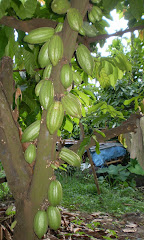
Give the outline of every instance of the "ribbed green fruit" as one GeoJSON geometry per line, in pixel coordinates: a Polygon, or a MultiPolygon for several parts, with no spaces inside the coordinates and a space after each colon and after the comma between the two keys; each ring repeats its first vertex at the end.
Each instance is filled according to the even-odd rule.
{"type": "Polygon", "coordinates": [[[82,44],[78,46],[76,53],[77,58],[78,62],[81,67],[88,75],[92,75],[93,70],[94,66],[94,63],[93,58],[90,52],[86,46],[82,44]]]}
{"type": "Polygon", "coordinates": [[[66,89],[71,86],[73,80],[73,76],[71,66],[70,68],[69,64],[64,64],[61,70],[60,76],[61,82],[65,89],[66,89]]]}
{"type": "Polygon", "coordinates": [[[36,235],[37,235],[40,240],[47,231],[48,227],[48,217],[46,212],[45,211],[41,211],[39,210],[36,214],[34,218],[34,231],[36,235]]]}
{"type": "Polygon", "coordinates": [[[93,6],[91,11],[90,11],[88,15],[89,19],[92,23],[95,23],[96,21],[100,21],[102,17],[102,12],[100,8],[96,6],[93,6]]]}
{"type": "Polygon", "coordinates": [[[63,43],[61,37],[57,35],[54,35],[51,39],[49,45],[49,57],[53,66],[56,66],[59,61],[63,56],[63,43]]]}
{"type": "Polygon", "coordinates": [[[31,164],[35,159],[36,157],[36,148],[34,144],[30,144],[26,150],[24,154],[25,160],[29,163],[31,164]]]}
{"type": "Polygon", "coordinates": [[[86,36],[91,37],[95,37],[98,33],[98,32],[94,25],[92,23],[90,26],[90,23],[85,21],[83,23],[83,28],[85,32],[86,36]]]}
{"type": "Polygon", "coordinates": [[[67,12],[67,18],[69,25],[72,30],[77,31],[79,32],[81,28],[83,23],[83,19],[81,14],[78,9],[74,8],[70,8],[67,12]]]}
{"type": "Polygon", "coordinates": [[[51,40],[49,40],[41,47],[38,57],[38,61],[41,67],[42,68],[46,67],[49,63],[50,65],[50,61],[48,53],[48,49],[49,41],[51,40]]]}
{"type": "Polygon", "coordinates": [[[85,31],[83,27],[82,26],[79,31],[79,34],[83,36],[87,35],[85,33],[85,31]]]}
{"type": "Polygon", "coordinates": [[[62,187],[60,182],[56,180],[54,180],[50,183],[48,191],[48,199],[51,206],[55,206],[59,205],[62,199],[62,187]]]}
{"type": "Polygon", "coordinates": [[[63,14],[67,12],[67,11],[71,6],[70,2],[67,0],[53,0],[51,5],[52,11],[58,14],[63,14]]]}
{"type": "Polygon", "coordinates": [[[29,32],[29,34],[24,37],[24,41],[29,43],[32,44],[37,44],[47,42],[49,38],[50,39],[54,34],[54,28],[48,27],[41,27],[43,28],[38,28],[33,30],[29,32]]]}
{"type": "Polygon", "coordinates": [[[81,104],[78,98],[74,95],[70,93],[69,93],[63,97],[62,100],[63,109],[67,112],[66,113],[73,117],[80,118],[81,118],[81,104]]]}
{"type": "Polygon", "coordinates": [[[77,72],[73,72],[73,79],[75,84],[77,85],[81,84],[82,80],[82,79],[79,73],[77,72]]]}
{"type": "Polygon", "coordinates": [[[91,23],[95,23],[96,22],[95,18],[92,13],[93,12],[89,12],[88,15],[89,20],[91,23]]]}
{"type": "Polygon", "coordinates": [[[52,64],[48,64],[44,70],[43,75],[43,79],[46,80],[44,79],[49,79],[51,74],[52,68],[52,64]]]}
{"type": "Polygon", "coordinates": [[[70,165],[76,167],[80,167],[81,163],[81,159],[80,159],[79,155],[76,154],[76,153],[69,149],[65,147],[63,149],[62,147],[61,153],[60,151],[59,157],[64,161],[70,165]]]}
{"type": "Polygon", "coordinates": [[[45,80],[44,83],[43,83],[39,93],[39,99],[40,103],[44,108],[46,111],[48,107],[52,104],[54,97],[54,90],[53,83],[49,80],[45,80]]]}
{"type": "Polygon", "coordinates": [[[25,129],[23,133],[21,142],[23,143],[25,142],[29,142],[34,140],[38,137],[40,129],[40,120],[38,120],[34,122],[25,129]]]}
{"type": "Polygon", "coordinates": [[[61,23],[59,22],[56,27],[55,29],[55,33],[61,32],[63,28],[63,23],[61,23]]]}
{"type": "Polygon", "coordinates": [[[54,101],[56,102],[52,103],[48,110],[47,115],[46,121],[47,127],[51,135],[52,134],[53,134],[60,128],[63,121],[64,115],[64,111],[62,105],[63,104],[59,101],[54,101]]]}
{"type": "Polygon", "coordinates": [[[39,96],[40,90],[45,80],[41,80],[36,86],[35,88],[35,92],[36,96],[39,96]]]}
{"type": "Polygon", "coordinates": [[[49,206],[47,209],[48,223],[50,228],[54,230],[56,230],[60,227],[61,223],[61,216],[60,212],[58,208],[53,206],[49,206]]]}

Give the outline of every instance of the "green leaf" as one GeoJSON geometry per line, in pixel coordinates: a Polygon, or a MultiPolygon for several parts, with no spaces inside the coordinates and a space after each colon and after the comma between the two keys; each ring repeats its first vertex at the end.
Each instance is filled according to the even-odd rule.
{"type": "Polygon", "coordinates": [[[89,98],[86,94],[82,92],[77,90],[76,92],[77,92],[79,96],[88,107],[89,105],[89,98]]]}
{"type": "Polygon", "coordinates": [[[131,99],[127,100],[124,101],[124,105],[129,105],[133,100],[134,102],[137,97],[132,97],[131,99]]]}
{"type": "Polygon", "coordinates": [[[99,143],[97,140],[96,136],[94,135],[92,135],[93,140],[94,139],[96,146],[96,148],[95,149],[97,154],[100,154],[99,143]]]}
{"type": "Polygon", "coordinates": [[[100,107],[101,109],[101,106],[105,103],[101,102],[99,103],[95,105],[94,105],[88,109],[88,113],[91,113],[96,112],[100,107]]]}
{"type": "Polygon", "coordinates": [[[104,9],[108,10],[112,10],[117,4],[119,1],[120,0],[103,0],[103,5],[104,9]]]}
{"type": "Polygon", "coordinates": [[[134,0],[129,0],[130,6],[130,10],[134,18],[137,18],[135,19],[140,20],[142,15],[143,15],[144,4],[143,6],[144,3],[143,0],[136,1],[134,0]]]}
{"type": "Polygon", "coordinates": [[[81,143],[77,153],[81,158],[83,154],[84,154],[86,146],[89,145],[91,137],[89,136],[87,137],[85,137],[81,143]]]}
{"type": "Polygon", "coordinates": [[[28,52],[25,48],[23,51],[24,57],[24,64],[27,71],[30,75],[34,75],[35,73],[34,69],[35,67],[35,58],[33,53],[29,51],[28,52]]]}
{"type": "Polygon", "coordinates": [[[82,105],[82,116],[85,117],[86,117],[86,112],[84,107],[82,105]]]}
{"type": "Polygon", "coordinates": [[[25,3],[23,4],[19,2],[21,1],[17,0],[12,0],[11,2],[11,6],[14,10],[19,18],[23,19],[28,18],[32,18],[37,6],[37,0],[29,0],[25,1],[25,3]]]}
{"type": "Polygon", "coordinates": [[[132,173],[144,176],[144,171],[140,165],[138,164],[136,164],[135,167],[131,166],[127,169],[132,173]]]}
{"type": "Polygon", "coordinates": [[[91,96],[92,100],[95,100],[96,99],[94,94],[89,90],[87,89],[83,89],[83,92],[88,95],[91,96]]]}
{"type": "Polygon", "coordinates": [[[10,0],[1,0],[0,3],[0,20],[5,14],[6,9],[10,7],[10,0]]]}
{"type": "Polygon", "coordinates": [[[103,137],[105,138],[106,136],[102,131],[95,129],[94,130],[103,137]]]}
{"type": "Polygon", "coordinates": [[[66,117],[65,126],[64,124],[64,129],[68,131],[68,132],[72,132],[73,128],[73,124],[72,121],[71,121],[67,118],[66,117]]]}

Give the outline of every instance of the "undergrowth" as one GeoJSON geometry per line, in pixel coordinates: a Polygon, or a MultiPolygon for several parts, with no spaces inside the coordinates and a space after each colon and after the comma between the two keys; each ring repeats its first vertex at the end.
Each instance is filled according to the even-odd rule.
{"type": "Polygon", "coordinates": [[[62,206],[67,208],[70,210],[76,210],[83,211],[89,213],[98,211],[105,212],[112,214],[116,216],[119,216],[125,213],[132,212],[144,212],[144,193],[140,192],[135,186],[135,181],[127,182],[120,182],[115,185],[116,186],[112,186],[102,178],[100,178],[99,183],[101,194],[98,196],[96,187],[94,183],[94,179],[92,174],[84,173],[79,170],[72,174],[67,175],[67,173],[57,174],[57,179],[61,182],[63,189],[63,197],[62,206]]]}

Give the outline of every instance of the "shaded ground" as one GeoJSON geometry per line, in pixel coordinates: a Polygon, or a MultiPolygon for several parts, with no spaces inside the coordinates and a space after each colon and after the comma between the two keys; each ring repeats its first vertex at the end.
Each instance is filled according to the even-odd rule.
{"type": "MultiPolygon", "coordinates": [[[[98,240],[105,239],[109,240],[111,239],[126,240],[131,240],[135,239],[140,240],[144,240],[144,214],[140,213],[129,213],[125,214],[118,218],[114,217],[110,214],[99,212],[95,212],[91,214],[82,213],[78,211],[76,212],[69,212],[68,210],[61,207],[62,221],[61,227],[58,231],[48,230],[48,232],[43,239],[52,240],[56,240],[60,239],[63,240],[67,239],[72,240],[78,239],[87,240],[97,239],[98,240]]],[[[13,229],[11,227],[14,220],[14,216],[10,215],[6,215],[6,211],[9,205],[13,205],[13,209],[12,210],[14,214],[15,209],[13,201],[8,201],[6,202],[0,203],[0,240],[12,240],[13,233],[13,229]]]]}

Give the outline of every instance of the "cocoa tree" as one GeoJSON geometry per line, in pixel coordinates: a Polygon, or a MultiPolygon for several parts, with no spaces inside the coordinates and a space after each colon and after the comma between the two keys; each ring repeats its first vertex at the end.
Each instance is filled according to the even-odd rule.
{"type": "MultiPolygon", "coordinates": [[[[124,10],[125,15],[129,20],[129,25],[130,29],[125,31],[133,31],[136,29],[144,29],[141,18],[143,11],[143,0],[136,4],[133,0],[125,1],[73,0],[69,1],[65,0],[58,0],[39,2],[36,0],[19,1],[9,0],[2,0],[0,3],[1,44],[0,89],[0,159],[4,168],[9,186],[15,200],[16,208],[16,219],[17,223],[14,232],[14,239],[29,240],[37,239],[42,237],[41,233],[45,233],[47,229],[46,217],[41,215],[44,227],[36,220],[34,228],[34,218],[38,210],[43,211],[47,210],[49,204],[53,204],[54,199],[48,201],[48,192],[50,184],[55,181],[54,170],[64,161],[75,166],[80,166],[80,158],[84,150],[95,144],[98,149],[98,142],[106,140],[127,132],[134,131],[136,127],[136,119],[140,116],[134,115],[121,126],[114,129],[106,130],[103,133],[99,131],[94,131],[92,136],[84,140],[84,133],[78,144],[72,147],[73,152],[70,152],[63,148],[63,143],[60,139],[60,131],[58,135],[56,131],[64,126],[63,119],[65,119],[65,124],[69,120],[79,123],[79,119],[85,116],[85,106],[91,112],[96,110],[94,95],[88,91],[78,90],[78,87],[74,88],[74,86],[83,83],[87,84],[88,77],[97,78],[103,88],[109,85],[115,86],[117,80],[122,78],[123,74],[127,71],[131,71],[132,67],[129,61],[123,54],[119,53],[114,57],[105,59],[97,57],[93,57],[90,53],[90,44],[102,39],[109,37],[104,28],[107,24],[102,18],[103,15],[110,19],[109,11],[117,7],[121,10],[124,10]],[[40,113],[40,119],[35,119],[34,124],[25,129],[23,133],[21,131],[19,117],[20,106],[18,103],[21,96],[21,91],[16,84],[16,90],[13,78],[13,71],[26,71],[32,77],[39,72],[39,76],[45,81],[36,86],[35,92],[39,99],[42,109],[40,113]],[[32,152],[32,159],[29,154],[25,155],[29,145],[36,146],[36,156],[35,160],[35,146],[32,152]],[[14,29],[16,29],[18,34],[18,40],[14,34],[14,29]],[[58,147],[58,151],[56,151],[56,143],[59,142],[58,147]],[[43,26],[47,28],[47,31],[43,30],[43,26]],[[45,42],[48,44],[41,48],[45,42]],[[25,31],[30,34],[25,36],[25,31]],[[13,100],[14,94],[15,105],[13,100]],[[30,30],[37,30],[33,32],[30,30]]],[[[124,120],[122,113],[116,111],[110,106],[105,103],[99,105],[103,111],[112,112],[113,116],[117,115],[124,120]]],[[[56,227],[52,227],[55,231],[59,226],[59,216],[56,212],[56,218],[52,220],[56,227]]],[[[114,33],[121,36],[124,32],[114,33]]],[[[60,188],[58,192],[61,199],[60,188]]]]}

